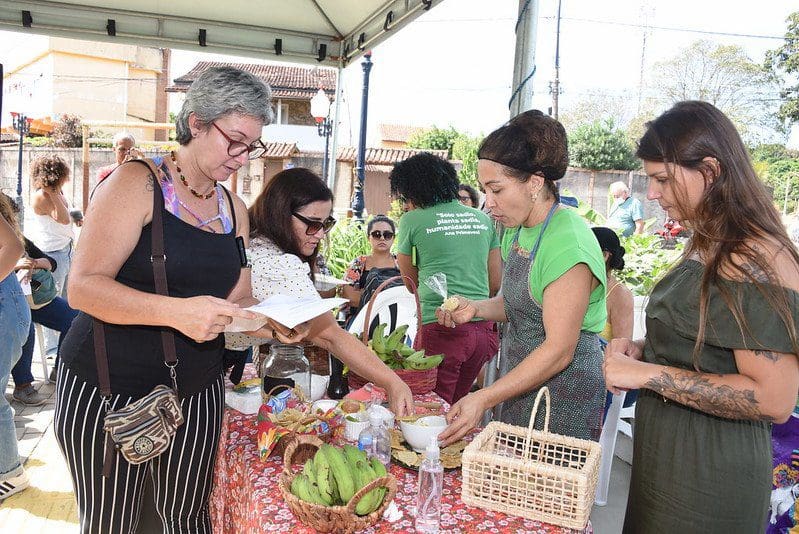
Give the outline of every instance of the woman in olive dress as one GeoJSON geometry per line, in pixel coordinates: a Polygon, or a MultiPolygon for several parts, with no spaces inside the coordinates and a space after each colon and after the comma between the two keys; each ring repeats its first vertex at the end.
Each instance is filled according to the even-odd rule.
{"type": "Polygon", "coordinates": [[[745,146],[728,117],[706,102],[681,102],[649,124],[636,152],[649,178],[648,199],[657,201],[668,215],[694,231],[680,262],[655,286],[646,309],[647,334],[645,340],[613,339],[605,352],[604,375],[609,391],[641,388],[637,404],[632,477],[624,533],[761,533],[766,525],[771,485],[771,423],[787,421],[795,405],[799,386],[797,327],[799,318],[799,259],[768,193],[754,171],[745,146]]]}

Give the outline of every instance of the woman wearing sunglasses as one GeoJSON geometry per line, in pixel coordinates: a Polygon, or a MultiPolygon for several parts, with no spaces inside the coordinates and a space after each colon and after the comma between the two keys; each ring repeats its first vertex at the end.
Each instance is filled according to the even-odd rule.
{"type": "Polygon", "coordinates": [[[400,274],[396,256],[391,251],[396,231],[394,221],[385,215],[377,215],[368,222],[367,229],[367,234],[371,249],[371,254],[359,256],[353,260],[344,277],[346,285],[342,286],[341,295],[350,300],[350,309],[348,313],[349,318],[356,315],[363,299],[363,290],[370,273],[376,274],[379,272],[382,279],[400,274]]]}
{"type": "MultiPolygon", "coordinates": [[[[286,169],[275,175],[266,188],[255,200],[249,210],[251,238],[249,255],[252,265],[252,288],[254,297],[263,300],[275,294],[303,297],[320,298],[314,285],[314,270],[320,242],[337,221],[331,216],[333,197],[332,192],[317,175],[305,168],[286,169]]],[[[413,400],[409,387],[373,353],[336,323],[333,314],[324,314],[310,321],[309,340],[315,345],[336,354],[347,366],[386,390],[392,411],[399,416],[413,412],[413,400]]],[[[234,349],[261,344],[264,340],[240,334],[227,333],[227,346],[234,349]]]]}

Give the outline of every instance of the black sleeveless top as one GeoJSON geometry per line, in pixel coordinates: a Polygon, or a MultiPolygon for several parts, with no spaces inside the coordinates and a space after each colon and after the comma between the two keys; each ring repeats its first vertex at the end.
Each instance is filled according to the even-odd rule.
{"type": "MultiPolygon", "coordinates": [[[[163,216],[167,279],[170,296],[183,298],[204,295],[226,298],[240,278],[241,266],[236,242],[236,221],[235,210],[229,193],[222,187],[228,199],[234,229],[227,234],[210,233],[195,227],[164,209],[161,187],[156,187],[154,194],[158,195],[163,216]]],[[[150,392],[156,384],[172,385],[165,365],[160,332],[161,327],[136,325],[118,325],[105,323],[105,329],[112,393],[139,398],[150,392]]],[[[173,329],[178,359],[177,380],[180,396],[189,396],[204,390],[222,374],[222,357],[225,337],[221,335],[212,341],[198,343],[173,329]]],[[[98,385],[93,336],[93,318],[82,311],[74,320],[61,346],[60,357],[66,366],[81,379],[94,386],[98,385]]],[[[138,242],[116,277],[117,281],[131,288],[150,293],[156,293],[151,261],[151,222],[143,227],[138,242]]],[[[115,295],[106,295],[111,300],[115,295]]]]}

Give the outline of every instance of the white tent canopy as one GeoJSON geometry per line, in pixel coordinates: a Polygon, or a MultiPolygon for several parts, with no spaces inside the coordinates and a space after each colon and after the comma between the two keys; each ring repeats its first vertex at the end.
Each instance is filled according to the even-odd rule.
{"type": "Polygon", "coordinates": [[[309,63],[343,67],[442,0],[230,0],[224,1],[190,0],[4,0],[0,4],[0,29],[60,36],[78,39],[116,42],[164,48],[175,48],[299,63],[309,63]]]}

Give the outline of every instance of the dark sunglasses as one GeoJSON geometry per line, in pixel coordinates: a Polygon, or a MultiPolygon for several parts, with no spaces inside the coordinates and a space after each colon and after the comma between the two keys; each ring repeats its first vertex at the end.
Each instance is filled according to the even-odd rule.
{"type": "Polygon", "coordinates": [[[232,157],[236,157],[247,151],[249,160],[258,158],[266,152],[266,147],[260,139],[256,140],[250,145],[232,139],[217,125],[213,122],[211,123],[228,142],[228,154],[232,157]]]}
{"type": "Polygon", "coordinates": [[[372,238],[377,239],[381,239],[389,240],[395,237],[395,233],[391,231],[383,231],[375,230],[369,233],[372,238]]]}
{"type": "Polygon", "coordinates": [[[319,232],[319,230],[323,229],[324,233],[328,233],[336,223],[336,219],[331,216],[323,221],[309,219],[297,213],[293,213],[293,215],[307,226],[306,231],[306,235],[313,235],[319,232]]]}

